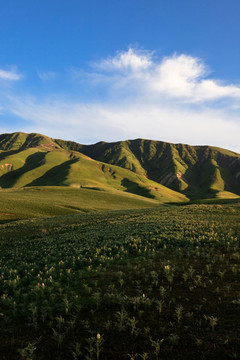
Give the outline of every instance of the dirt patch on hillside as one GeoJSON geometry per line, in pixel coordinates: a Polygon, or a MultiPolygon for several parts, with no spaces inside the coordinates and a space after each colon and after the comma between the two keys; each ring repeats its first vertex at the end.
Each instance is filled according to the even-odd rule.
{"type": "Polygon", "coordinates": [[[0,216],[14,216],[16,215],[12,213],[0,212],[0,216]]]}

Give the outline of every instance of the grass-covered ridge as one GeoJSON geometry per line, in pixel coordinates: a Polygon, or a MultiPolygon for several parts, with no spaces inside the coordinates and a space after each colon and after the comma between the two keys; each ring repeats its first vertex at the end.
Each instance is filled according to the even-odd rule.
{"type": "MultiPolygon", "coordinates": [[[[79,188],[104,190],[106,192],[122,191],[124,197],[124,193],[130,193],[163,202],[170,202],[187,201],[186,195],[181,194],[147,178],[144,174],[138,174],[128,169],[96,160],[79,152],[63,148],[57,144],[51,139],[41,135],[35,134],[29,134],[17,133],[0,137],[0,179],[0,185],[3,189],[39,186],[62,186],[79,188]]],[[[108,209],[112,208],[111,203],[108,209]]]]}
{"type": "Polygon", "coordinates": [[[165,202],[181,202],[189,199],[194,200],[214,198],[231,198],[240,196],[240,155],[227,150],[209,146],[193,146],[181,144],[175,144],[158,141],[140,139],[123,141],[111,143],[101,142],[91,145],[82,145],[74,142],[54,139],[38,134],[13,133],[0,135],[0,187],[5,188],[19,188],[31,186],[71,186],[89,188],[98,188],[107,191],[117,190],[131,193],[165,202]]]}
{"type": "Polygon", "coordinates": [[[70,149],[73,148],[95,159],[108,162],[129,169],[135,173],[147,176],[148,178],[174,190],[182,193],[191,198],[214,197],[216,193],[225,191],[240,195],[240,155],[227,150],[209,146],[193,146],[181,144],[174,144],[158,141],[139,139],[112,143],[106,143],[102,142],[94,145],[81,145],[74,143],[57,141],[58,144],[70,149]]]}

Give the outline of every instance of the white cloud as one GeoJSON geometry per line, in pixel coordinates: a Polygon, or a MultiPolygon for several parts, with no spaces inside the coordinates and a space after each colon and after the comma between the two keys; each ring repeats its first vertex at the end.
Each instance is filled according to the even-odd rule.
{"type": "Polygon", "coordinates": [[[206,67],[200,59],[185,55],[174,56],[166,58],[158,65],[156,66],[154,74],[149,80],[149,85],[157,92],[162,93],[168,96],[183,99],[190,102],[197,102],[217,99],[225,97],[240,98],[240,86],[232,85],[221,85],[219,81],[212,79],[204,79],[208,74],[206,67]]]}
{"type": "MultiPolygon", "coordinates": [[[[218,79],[208,79],[209,71],[201,59],[188,55],[182,54],[169,56],[157,61],[153,59],[152,53],[146,51],[142,54],[132,48],[127,51],[119,53],[114,57],[104,60],[99,63],[97,68],[101,70],[126,70],[130,68],[131,72],[125,71],[118,73],[107,75],[109,82],[109,75],[112,80],[112,87],[119,88],[134,89],[136,95],[144,94],[147,97],[157,98],[161,96],[191,103],[195,103],[220,99],[225,98],[240,98],[240,85],[229,84],[224,86],[218,79]]],[[[94,76],[100,77],[99,73],[94,76]]]]}
{"type": "Polygon", "coordinates": [[[53,137],[74,140],[85,143],[97,142],[101,140],[112,141],[139,137],[174,142],[179,142],[202,145],[206,144],[224,147],[240,152],[239,138],[240,128],[240,110],[239,106],[240,86],[236,84],[228,84],[218,79],[214,79],[207,67],[201,59],[186,54],[174,55],[157,59],[151,52],[135,50],[131,48],[125,52],[119,52],[116,56],[100,61],[91,72],[71,70],[69,74],[72,82],[75,78],[74,91],[62,94],[63,88],[59,89],[62,96],[48,94],[40,99],[38,96],[13,94],[5,97],[1,104],[5,113],[11,114],[22,121],[23,130],[27,132],[40,132],[53,137]],[[88,99],[81,100],[81,92],[87,88],[88,99]],[[80,91],[75,94],[78,86],[80,91]]]}
{"type": "Polygon", "coordinates": [[[120,52],[119,51],[115,57],[110,57],[106,59],[103,60],[97,64],[95,62],[95,66],[100,69],[109,71],[116,70],[128,70],[137,71],[145,69],[151,66],[152,65],[151,54],[151,53],[144,51],[137,50],[130,48],[129,49],[129,50],[125,52],[124,51],[120,52]]]}
{"type": "Polygon", "coordinates": [[[0,79],[5,80],[13,81],[20,80],[22,76],[14,69],[13,69],[9,71],[4,70],[0,69],[0,79]]]}
{"type": "Polygon", "coordinates": [[[240,86],[228,85],[224,85],[218,84],[218,81],[210,80],[211,79],[207,80],[202,80],[200,84],[196,87],[195,92],[196,98],[200,101],[215,99],[227,97],[230,98],[240,98],[240,86]]]}
{"type": "Polygon", "coordinates": [[[157,92],[161,92],[173,97],[190,97],[192,94],[195,86],[198,79],[205,74],[205,68],[199,60],[189,56],[183,55],[178,56],[174,55],[174,56],[165,58],[158,64],[156,64],[153,74],[149,80],[149,84],[152,89],[157,92]]]}

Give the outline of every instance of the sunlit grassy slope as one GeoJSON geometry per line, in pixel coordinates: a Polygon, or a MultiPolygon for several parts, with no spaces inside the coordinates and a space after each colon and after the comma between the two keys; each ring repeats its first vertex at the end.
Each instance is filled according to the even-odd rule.
{"type": "Polygon", "coordinates": [[[67,187],[49,187],[30,187],[19,189],[6,189],[0,190],[0,222],[4,222],[13,220],[38,217],[69,214],[70,213],[77,213],[104,210],[110,210],[133,209],[159,206],[159,202],[153,199],[149,199],[136,195],[116,190],[107,192],[88,189],[67,187]]]}
{"type": "Polygon", "coordinates": [[[100,189],[106,192],[116,190],[128,192],[163,202],[180,202],[190,200],[218,198],[232,198],[240,195],[240,155],[227,150],[209,146],[193,146],[140,139],[110,143],[102,142],[92,145],[82,145],[71,141],[55,140],[43,135],[37,134],[14,133],[0,135],[0,187],[5,188],[18,188],[32,186],[65,186],[100,189]]]}
{"type": "Polygon", "coordinates": [[[72,142],[56,140],[57,144],[66,149],[71,149],[85,154],[99,161],[103,161],[129,169],[138,174],[143,175],[152,180],[184,194],[193,199],[215,197],[218,192],[231,197],[231,193],[240,195],[240,155],[231,151],[219,148],[208,146],[193,146],[181,144],[174,144],[151,140],[137,139],[111,143],[102,142],[92,145],[82,145],[72,142]]]}
{"type": "Polygon", "coordinates": [[[186,196],[170,189],[158,183],[148,179],[146,176],[135,173],[127,169],[94,160],[87,156],[78,152],[62,148],[56,144],[56,147],[52,140],[39,135],[31,136],[31,141],[27,139],[23,139],[23,134],[18,135],[21,139],[21,145],[17,142],[15,133],[14,139],[10,142],[4,142],[4,147],[8,150],[2,150],[0,154],[0,186],[3,188],[18,188],[32,186],[64,186],[88,188],[108,191],[119,190],[154,199],[164,202],[170,202],[187,201],[186,196]],[[10,143],[15,150],[9,150],[10,143]],[[27,143],[30,147],[25,147],[27,143]]]}

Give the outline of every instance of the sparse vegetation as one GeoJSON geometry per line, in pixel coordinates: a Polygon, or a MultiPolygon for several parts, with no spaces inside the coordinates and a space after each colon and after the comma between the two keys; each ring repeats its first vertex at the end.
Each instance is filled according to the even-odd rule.
{"type": "Polygon", "coordinates": [[[0,291],[1,359],[34,359],[38,360],[63,359],[96,359],[100,360],[145,359],[223,359],[240,358],[240,296],[239,285],[240,263],[240,205],[236,204],[171,206],[167,205],[153,209],[109,211],[34,219],[8,223],[0,225],[0,291]]]}

